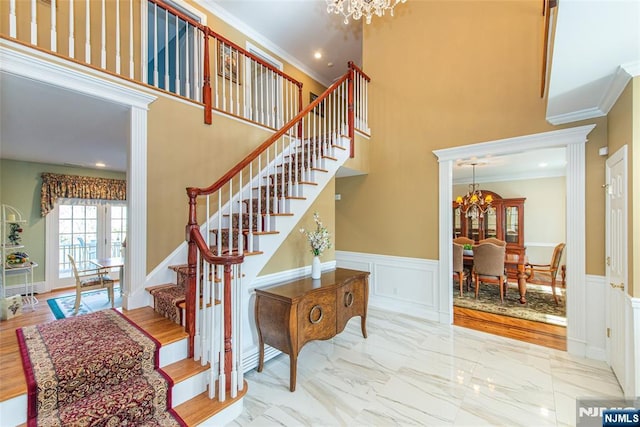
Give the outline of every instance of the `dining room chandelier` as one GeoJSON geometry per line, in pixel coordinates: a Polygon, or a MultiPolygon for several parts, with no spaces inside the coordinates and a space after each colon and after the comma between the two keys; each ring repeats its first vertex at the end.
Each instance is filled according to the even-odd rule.
{"type": "Polygon", "coordinates": [[[477,217],[478,218],[483,218],[485,213],[486,213],[492,209],[493,198],[491,194],[484,196],[479,188],[479,184],[475,184],[475,168],[478,163],[471,163],[473,170],[472,184],[469,184],[469,188],[467,194],[463,196],[459,196],[456,198],[456,202],[460,211],[469,218],[477,217]]]}
{"type": "Polygon", "coordinates": [[[342,14],[344,17],[344,23],[348,25],[350,17],[357,21],[364,16],[367,24],[371,24],[371,19],[374,14],[380,17],[384,15],[387,9],[392,17],[394,8],[399,3],[405,3],[407,0],[326,0],[328,13],[342,14]]]}

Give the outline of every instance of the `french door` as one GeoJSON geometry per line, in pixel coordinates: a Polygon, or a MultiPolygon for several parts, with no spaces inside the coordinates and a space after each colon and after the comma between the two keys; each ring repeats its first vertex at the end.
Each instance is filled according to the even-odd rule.
{"type": "Polygon", "coordinates": [[[89,260],[96,259],[123,256],[123,244],[126,238],[127,210],[125,202],[113,202],[97,204],[78,199],[74,200],[68,199],[59,202],[49,216],[47,223],[47,261],[48,279],[52,289],[74,286],[75,282],[69,259],[70,254],[79,266],[89,266],[89,260]]]}

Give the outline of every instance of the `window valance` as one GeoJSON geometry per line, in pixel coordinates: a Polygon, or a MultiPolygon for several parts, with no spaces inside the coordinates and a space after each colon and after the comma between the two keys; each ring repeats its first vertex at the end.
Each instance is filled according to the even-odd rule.
{"type": "Polygon", "coordinates": [[[91,177],[48,173],[43,173],[42,178],[41,201],[41,215],[44,217],[54,208],[54,204],[58,198],[73,198],[90,199],[113,200],[126,200],[126,180],[106,178],[91,177]]]}

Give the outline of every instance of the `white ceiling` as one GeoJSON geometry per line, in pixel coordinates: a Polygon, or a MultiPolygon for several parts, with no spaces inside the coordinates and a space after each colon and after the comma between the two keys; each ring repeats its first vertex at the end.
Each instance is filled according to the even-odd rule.
{"type": "MultiPolygon", "coordinates": [[[[90,167],[97,162],[104,162],[110,170],[126,171],[128,116],[121,106],[30,81],[2,72],[0,76],[0,157],[57,164],[76,164],[90,167]]],[[[617,97],[620,77],[629,75],[619,71],[624,63],[626,72],[637,76],[640,71],[640,0],[560,0],[549,88],[548,117],[582,119],[585,114],[603,115],[609,112],[600,110],[617,97]]],[[[325,0],[196,0],[287,61],[293,63],[323,83],[328,84],[345,72],[348,59],[361,64],[362,49],[361,28],[358,23],[345,26],[340,16],[327,14],[325,0]],[[321,60],[313,59],[313,53],[318,50],[324,55],[321,60]]],[[[500,175],[501,168],[516,164],[538,165],[534,162],[518,162],[503,159],[481,169],[495,168],[489,175],[500,175]]],[[[465,170],[456,170],[456,179],[465,179],[465,170]]],[[[388,16],[377,19],[394,19],[388,16]]]]}

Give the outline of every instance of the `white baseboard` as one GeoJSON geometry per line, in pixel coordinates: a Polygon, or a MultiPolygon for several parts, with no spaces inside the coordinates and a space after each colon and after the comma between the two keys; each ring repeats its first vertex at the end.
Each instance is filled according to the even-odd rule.
{"type": "MultiPolygon", "coordinates": [[[[25,294],[25,284],[10,284],[6,286],[6,296],[23,295],[25,294]]],[[[49,292],[45,285],[45,282],[34,282],[33,289],[34,294],[49,292]]]]}

